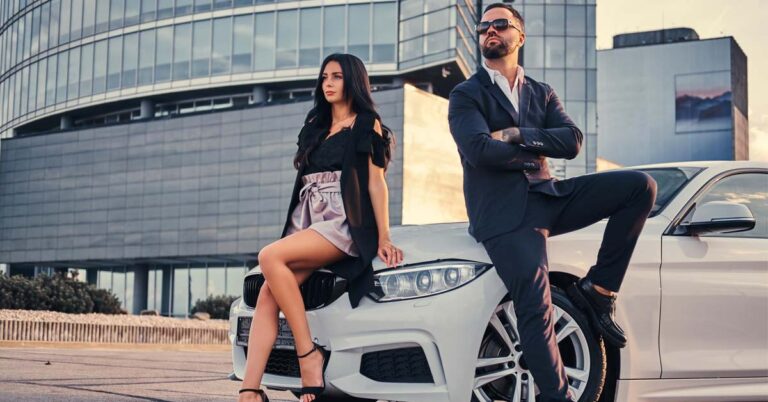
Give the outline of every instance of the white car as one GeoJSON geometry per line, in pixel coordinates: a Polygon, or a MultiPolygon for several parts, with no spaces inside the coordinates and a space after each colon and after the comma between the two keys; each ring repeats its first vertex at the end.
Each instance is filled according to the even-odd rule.
{"type": "MultiPolygon", "coordinates": [[[[723,161],[648,165],[633,168],[649,173],[658,183],[657,201],[638,242],[617,303],[617,319],[630,340],[626,349],[612,349],[596,336],[585,316],[570,302],[563,290],[586,272],[595,260],[607,220],[568,234],[550,238],[548,250],[557,337],[572,391],[583,401],[768,401],[768,163],[723,161]]],[[[519,347],[514,311],[484,249],[468,235],[466,223],[395,227],[392,231],[393,242],[404,250],[406,266],[391,270],[375,260],[377,291],[353,310],[344,292],[344,281],[320,270],[302,287],[311,333],[332,352],[326,374],[326,401],[373,400],[435,402],[535,401],[537,390],[519,347]]],[[[230,319],[234,378],[243,376],[250,319],[262,279],[258,266],[246,275],[243,296],[231,304],[230,319]]],[[[297,391],[300,387],[299,369],[290,332],[282,317],[280,333],[262,382],[269,388],[297,391]]]]}

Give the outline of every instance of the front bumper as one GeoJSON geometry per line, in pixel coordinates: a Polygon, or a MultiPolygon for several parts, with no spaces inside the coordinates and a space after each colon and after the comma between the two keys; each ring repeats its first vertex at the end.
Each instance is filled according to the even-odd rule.
{"type": "MultiPolygon", "coordinates": [[[[326,372],[327,394],[344,394],[362,398],[428,402],[467,401],[472,393],[477,357],[481,340],[491,315],[506,291],[494,269],[490,269],[468,284],[446,293],[419,299],[380,303],[364,298],[356,309],[352,309],[346,294],[325,308],[306,312],[312,336],[332,352],[326,372]],[[404,348],[421,348],[434,381],[426,383],[376,381],[361,373],[362,356],[370,353],[404,348]]],[[[235,376],[242,379],[245,365],[245,349],[235,344],[237,317],[253,315],[253,311],[238,298],[232,306],[230,314],[230,340],[233,346],[232,355],[235,376]]],[[[270,388],[300,390],[300,378],[265,374],[262,383],[270,388]]]]}

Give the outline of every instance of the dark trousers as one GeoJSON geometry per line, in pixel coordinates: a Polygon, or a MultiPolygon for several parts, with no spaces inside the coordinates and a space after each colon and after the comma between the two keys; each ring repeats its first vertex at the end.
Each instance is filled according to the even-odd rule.
{"type": "Polygon", "coordinates": [[[577,230],[609,217],[595,266],[590,267],[587,277],[594,283],[613,291],[618,291],[622,282],[637,240],[655,200],[656,183],[649,175],[636,171],[614,171],[575,177],[567,180],[575,182],[571,194],[561,197],[530,191],[523,223],[510,231],[482,242],[510,294],[515,309],[523,354],[536,383],[541,391],[542,401],[565,401],[568,384],[555,336],[550,291],[546,245],[547,238],[577,230]]]}

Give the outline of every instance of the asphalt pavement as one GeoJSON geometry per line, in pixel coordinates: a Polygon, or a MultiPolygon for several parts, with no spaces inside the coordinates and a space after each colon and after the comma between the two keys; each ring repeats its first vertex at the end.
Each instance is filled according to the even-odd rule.
{"type": "MultiPolygon", "coordinates": [[[[0,401],[218,401],[236,401],[241,382],[227,379],[232,370],[229,349],[220,347],[191,350],[166,350],[159,348],[138,348],[74,347],[70,345],[24,346],[30,344],[12,345],[0,343],[0,401]]],[[[297,401],[289,392],[268,391],[270,401],[278,402],[297,401]]]]}

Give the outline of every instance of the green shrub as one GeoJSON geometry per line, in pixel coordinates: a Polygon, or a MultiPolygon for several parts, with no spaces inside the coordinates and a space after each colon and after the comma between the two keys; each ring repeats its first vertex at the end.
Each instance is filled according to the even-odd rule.
{"type": "Polygon", "coordinates": [[[4,276],[0,277],[0,308],[7,309],[45,310],[49,304],[47,295],[37,283],[28,278],[18,275],[9,278],[4,276]]]}
{"type": "Polygon", "coordinates": [[[237,296],[217,295],[219,296],[210,296],[205,299],[198,299],[191,311],[191,315],[199,312],[204,312],[209,313],[212,319],[228,319],[230,306],[237,296]]]}
{"type": "Polygon", "coordinates": [[[31,279],[18,275],[10,277],[0,276],[0,309],[48,310],[69,313],[89,313],[93,312],[109,314],[117,314],[124,313],[119,300],[111,291],[97,288],[93,285],[71,279],[63,275],[57,274],[53,276],[41,275],[31,279]]]}
{"type": "Polygon", "coordinates": [[[114,295],[110,290],[97,288],[89,284],[88,289],[89,295],[93,302],[93,308],[92,312],[96,313],[111,314],[127,314],[127,312],[121,308],[121,303],[116,295],[114,295]]]}

